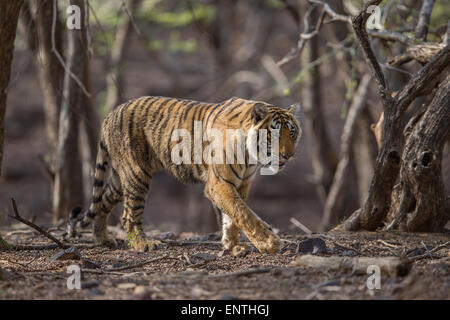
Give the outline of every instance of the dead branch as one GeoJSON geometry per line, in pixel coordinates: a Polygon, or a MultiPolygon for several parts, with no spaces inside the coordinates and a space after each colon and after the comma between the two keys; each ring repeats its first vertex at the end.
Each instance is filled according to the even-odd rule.
{"type": "Polygon", "coordinates": [[[357,274],[367,274],[367,270],[369,266],[374,265],[378,266],[383,274],[393,276],[404,276],[409,272],[411,265],[410,261],[396,257],[360,257],[354,258],[334,256],[329,257],[325,257],[310,255],[303,255],[298,257],[290,264],[293,266],[297,266],[313,268],[324,270],[340,270],[338,271],[346,270],[355,272],[357,274]]]}
{"type": "Polygon", "coordinates": [[[423,65],[427,63],[441,50],[445,47],[445,43],[422,43],[424,44],[412,45],[406,49],[406,53],[391,58],[387,63],[391,66],[399,66],[408,62],[412,60],[415,60],[423,65]]]}
{"type": "Polygon", "coordinates": [[[49,239],[57,244],[60,248],[64,249],[64,244],[53,236],[35,224],[21,217],[18,211],[15,199],[11,197],[11,200],[14,212],[14,216],[10,215],[8,216],[23,223],[29,226],[37,231],[49,239]]]}
{"type": "Polygon", "coordinates": [[[277,66],[280,67],[286,64],[296,58],[300,55],[307,41],[313,38],[318,35],[323,24],[324,19],[326,14],[325,10],[322,11],[315,26],[313,31],[310,31],[310,21],[309,21],[311,14],[315,7],[316,6],[311,6],[306,13],[303,20],[304,26],[304,32],[300,34],[298,42],[297,47],[292,49],[284,58],[277,62],[277,66]]]}
{"type": "Polygon", "coordinates": [[[450,247],[450,241],[448,241],[444,243],[440,245],[439,245],[423,254],[415,256],[408,258],[410,262],[411,261],[415,261],[426,258],[431,257],[429,256],[433,253],[435,253],[440,250],[445,248],[450,247]]]}
{"type": "Polygon", "coordinates": [[[299,221],[296,218],[292,217],[291,216],[290,221],[291,223],[300,229],[307,234],[312,234],[312,231],[299,221]]]}
{"type": "Polygon", "coordinates": [[[410,45],[414,42],[409,37],[398,32],[386,31],[384,30],[380,31],[372,30],[368,30],[368,34],[373,37],[388,41],[396,41],[406,45],[410,45]]]}
{"type": "Polygon", "coordinates": [[[331,8],[328,4],[318,0],[307,0],[310,2],[316,4],[321,5],[326,13],[332,18],[331,20],[327,21],[327,23],[331,22],[338,21],[349,23],[351,23],[351,17],[343,15],[337,13],[333,10],[331,8]]]}
{"type": "Polygon", "coordinates": [[[425,42],[427,36],[429,24],[430,24],[430,19],[435,0],[424,0],[422,4],[421,10],[419,14],[419,19],[418,23],[416,27],[415,34],[416,39],[423,39],[425,42]]]}

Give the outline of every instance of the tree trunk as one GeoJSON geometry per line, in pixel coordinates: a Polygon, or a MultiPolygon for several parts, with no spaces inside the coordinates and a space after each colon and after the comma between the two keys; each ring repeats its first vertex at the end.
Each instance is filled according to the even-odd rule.
{"type": "Polygon", "coordinates": [[[444,189],[441,167],[443,147],[450,132],[450,73],[440,85],[426,112],[418,119],[413,119],[416,123],[409,135],[402,158],[402,164],[400,172],[400,186],[401,190],[397,208],[394,208],[396,215],[392,227],[398,227],[402,230],[414,232],[421,231],[441,231],[450,217],[450,208],[444,189]]]}
{"type": "Polygon", "coordinates": [[[55,180],[53,194],[53,220],[55,222],[62,218],[66,218],[73,207],[79,205],[83,205],[83,188],[82,167],[79,149],[79,129],[80,119],[79,115],[83,113],[83,106],[86,102],[86,94],[79,83],[73,80],[73,76],[85,83],[88,59],[87,35],[86,31],[85,16],[86,13],[83,0],[72,0],[71,3],[80,7],[81,11],[81,30],[68,30],[68,50],[67,67],[64,78],[64,88],[59,122],[58,149],[55,170],[55,180]]]}
{"type": "Polygon", "coordinates": [[[8,88],[13,57],[14,43],[20,9],[23,3],[23,0],[10,0],[6,1],[0,1],[0,71],[1,69],[0,76],[0,177],[2,173],[1,166],[2,168],[4,136],[4,121],[6,108],[8,88]]]}
{"type": "MultiPolygon", "coordinates": [[[[63,89],[64,69],[60,62],[58,61],[54,50],[62,54],[62,46],[63,38],[58,13],[56,11],[56,24],[54,28],[54,37],[52,33],[54,10],[53,5],[53,1],[47,0],[39,2],[39,6],[36,9],[36,16],[34,19],[30,13],[30,7],[26,1],[21,13],[19,25],[22,33],[27,39],[28,49],[33,53],[38,70],[39,81],[43,94],[43,104],[45,116],[46,133],[50,156],[49,167],[52,172],[54,171],[55,161],[58,145],[58,137],[59,115],[63,89]]],[[[33,2],[33,4],[36,8],[37,4],[33,2]]]]}

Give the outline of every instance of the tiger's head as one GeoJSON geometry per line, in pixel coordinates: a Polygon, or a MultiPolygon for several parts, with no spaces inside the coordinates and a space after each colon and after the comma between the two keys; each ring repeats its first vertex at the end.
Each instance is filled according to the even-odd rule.
{"type": "Polygon", "coordinates": [[[293,105],[288,109],[285,109],[257,102],[252,108],[251,113],[251,127],[248,133],[247,146],[251,157],[257,160],[258,164],[265,166],[269,166],[276,171],[282,170],[286,164],[295,155],[295,148],[302,134],[302,130],[296,117],[300,107],[298,103],[293,105]],[[264,134],[261,135],[262,130],[267,130],[267,140],[264,139],[264,134]],[[256,139],[256,149],[250,145],[253,141],[254,144],[256,139]],[[272,156],[272,146],[275,152],[272,156]],[[265,159],[260,159],[262,154],[265,159]]]}

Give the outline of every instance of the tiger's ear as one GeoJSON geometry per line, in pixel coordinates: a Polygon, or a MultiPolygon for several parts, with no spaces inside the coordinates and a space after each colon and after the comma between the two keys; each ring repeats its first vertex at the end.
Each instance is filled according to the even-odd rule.
{"type": "Polygon", "coordinates": [[[291,105],[289,109],[288,110],[289,112],[295,116],[299,116],[298,115],[300,111],[301,107],[300,103],[296,103],[292,105],[291,105]]]}
{"type": "Polygon", "coordinates": [[[252,107],[251,116],[254,123],[255,124],[259,122],[265,118],[267,114],[268,110],[266,105],[262,103],[257,103],[252,107]]]}

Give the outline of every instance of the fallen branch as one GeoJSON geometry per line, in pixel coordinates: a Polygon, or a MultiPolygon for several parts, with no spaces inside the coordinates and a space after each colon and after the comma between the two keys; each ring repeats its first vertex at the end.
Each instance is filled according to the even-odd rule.
{"type": "Polygon", "coordinates": [[[450,247],[450,241],[447,241],[447,242],[436,247],[432,249],[427,251],[426,253],[408,258],[411,262],[426,258],[430,257],[432,253],[436,253],[438,251],[447,247],[450,247]]]}
{"type": "MultiPolygon", "coordinates": [[[[46,245],[11,245],[13,251],[24,251],[31,250],[29,251],[38,250],[53,250],[58,248],[62,248],[59,245],[55,244],[50,244],[46,245]]],[[[103,247],[102,246],[101,244],[63,244],[63,248],[61,249],[66,249],[71,247],[75,247],[78,249],[90,249],[99,247],[103,247]]]]}
{"type": "Polygon", "coordinates": [[[312,231],[296,219],[292,217],[291,216],[290,221],[291,223],[300,229],[307,234],[311,234],[312,232],[312,231]]]}
{"type": "Polygon", "coordinates": [[[323,257],[311,255],[303,255],[297,257],[290,265],[295,266],[308,267],[323,270],[344,271],[342,270],[352,271],[356,274],[363,274],[367,275],[367,270],[369,266],[375,265],[380,268],[381,273],[385,275],[396,276],[404,276],[409,272],[411,265],[410,261],[396,257],[358,257],[354,258],[334,256],[328,257],[323,257]]]}
{"type": "Polygon", "coordinates": [[[16,202],[14,198],[11,198],[11,200],[15,216],[10,215],[8,216],[23,223],[29,226],[37,231],[43,235],[57,244],[60,248],[64,249],[65,247],[63,243],[37,225],[25,219],[20,216],[17,207],[16,202]]]}

